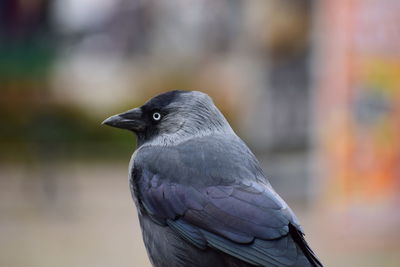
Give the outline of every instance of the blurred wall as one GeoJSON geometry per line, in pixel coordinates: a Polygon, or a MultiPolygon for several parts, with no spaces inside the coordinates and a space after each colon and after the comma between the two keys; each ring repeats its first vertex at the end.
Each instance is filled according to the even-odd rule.
{"type": "Polygon", "coordinates": [[[338,204],[343,208],[350,209],[356,205],[367,209],[373,206],[397,206],[399,202],[400,182],[400,119],[400,52],[399,17],[400,5],[398,1],[387,0],[378,2],[374,1],[352,1],[346,2],[328,1],[319,4],[318,43],[315,70],[317,77],[315,85],[315,113],[317,136],[317,150],[321,165],[321,175],[324,179],[324,196],[338,204]]]}

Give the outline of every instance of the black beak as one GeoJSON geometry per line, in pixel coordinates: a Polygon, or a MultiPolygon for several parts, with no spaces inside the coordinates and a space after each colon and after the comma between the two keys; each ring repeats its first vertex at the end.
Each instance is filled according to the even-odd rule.
{"type": "Polygon", "coordinates": [[[142,118],[142,112],[140,108],[136,108],[126,112],[112,116],[103,121],[102,124],[104,124],[113,127],[135,131],[141,131],[145,129],[145,123],[143,119],[142,118]]]}

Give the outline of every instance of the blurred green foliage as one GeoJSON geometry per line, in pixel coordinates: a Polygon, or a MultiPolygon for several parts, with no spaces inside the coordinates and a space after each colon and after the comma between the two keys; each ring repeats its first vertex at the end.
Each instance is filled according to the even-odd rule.
{"type": "Polygon", "coordinates": [[[103,158],[108,159],[112,158],[119,159],[124,157],[134,149],[135,143],[133,134],[122,131],[116,131],[105,126],[101,125],[101,120],[90,117],[86,115],[76,107],[56,105],[43,105],[45,106],[27,107],[17,110],[13,109],[8,109],[4,106],[0,107],[0,113],[3,114],[3,121],[0,127],[0,145],[2,148],[0,155],[3,159],[12,160],[34,160],[42,158],[50,159],[83,157],[88,158],[103,158]]]}
{"type": "Polygon", "coordinates": [[[30,38],[12,40],[0,44],[0,112],[2,120],[0,127],[0,160],[41,162],[69,158],[102,159],[126,159],[128,154],[133,151],[135,144],[135,138],[129,132],[117,131],[101,125],[101,119],[90,117],[76,105],[69,103],[59,104],[52,99],[48,83],[48,79],[57,53],[55,44],[47,38],[30,38]]]}
{"type": "Polygon", "coordinates": [[[4,43],[0,45],[0,74],[2,79],[16,79],[39,78],[44,76],[51,65],[53,60],[55,51],[51,44],[37,41],[32,41],[28,42],[16,42],[4,43]]]}

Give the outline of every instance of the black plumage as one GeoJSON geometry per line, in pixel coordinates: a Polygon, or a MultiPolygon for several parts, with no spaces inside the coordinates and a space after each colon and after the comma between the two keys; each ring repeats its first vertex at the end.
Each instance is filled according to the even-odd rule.
{"type": "Polygon", "coordinates": [[[155,97],[140,108],[109,118],[105,124],[134,131],[137,135],[139,146],[132,158],[130,169],[130,183],[132,194],[138,208],[144,242],[153,266],[323,266],[306,243],[301,227],[293,212],[271,187],[256,158],[240,138],[236,136],[223,116],[215,107],[209,97],[199,92],[174,91],[155,97]],[[157,121],[158,115],[151,117],[156,113],[161,114],[161,119],[157,121]]]}

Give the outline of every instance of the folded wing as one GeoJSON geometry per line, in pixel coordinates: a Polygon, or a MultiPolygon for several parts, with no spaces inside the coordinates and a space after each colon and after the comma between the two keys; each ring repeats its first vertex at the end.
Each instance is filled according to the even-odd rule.
{"type": "Polygon", "coordinates": [[[220,139],[214,145],[208,141],[202,144],[201,140],[181,147],[153,149],[146,151],[142,151],[135,163],[136,175],[133,179],[140,204],[146,212],[154,221],[168,226],[178,233],[181,237],[201,249],[211,247],[255,265],[264,266],[309,266],[310,263],[290,235],[290,228],[295,229],[302,236],[300,227],[294,214],[282,199],[275,193],[262,173],[254,157],[244,144],[235,143],[232,150],[221,149],[220,139]],[[187,161],[190,154],[191,161],[187,161]]]}

